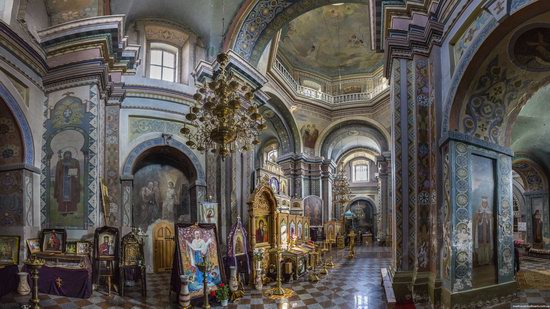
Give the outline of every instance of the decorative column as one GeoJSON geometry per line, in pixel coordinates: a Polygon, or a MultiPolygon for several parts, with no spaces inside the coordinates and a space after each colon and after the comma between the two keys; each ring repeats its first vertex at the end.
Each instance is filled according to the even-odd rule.
{"type": "Polygon", "coordinates": [[[431,48],[441,33],[443,27],[431,18],[421,20],[399,20],[413,24],[419,22],[425,23],[413,25],[420,33],[425,30],[423,41],[418,40],[418,33],[413,34],[400,31],[390,31],[390,35],[386,41],[388,54],[386,69],[386,74],[390,75],[391,91],[390,101],[392,105],[392,159],[394,163],[392,167],[393,217],[393,262],[392,269],[393,287],[398,303],[413,301],[417,303],[429,302],[429,294],[428,287],[430,275],[430,266],[436,258],[437,252],[432,252],[432,228],[430,220],[433,195],[435,182],[430,178],[436,167],[430,155],[437,152],[436,144],[432,142],[437,120],[434,114],[434,101],[429,92],[435,87],[435,81],[430,79],[429,59],[431,48]]]}
{"type": "Polygon", "coordinates": [[[120,216],[122,219],[122,233],[130,232],[132,230],[133,222],[132,196],[133,184],[133,175],[126,175],[121,177],[120,182],[121,180],[121,191],[122,195],[121,202],[121,211],[120,216]]]}
{"type": "Polygon", "coordinates": [[[331,160],[323,160],[321,167],[321,184],[322,198],[325,204],[326,204],[327,216],[326,215],[327,220],[331,220],[335,219],[335,211],[333,203],[333,182],[336,166],[336,164],[331,160]]]}
{"type": "Polygon", "coordinates": [[[378,165],[378,201],[380,205],[380,214],[378,214],[378,226],[377,230],[379,231],[378,236],[381,241],[385,241],[387,236],[388,216],[387,217],[388,209],[388,163],[382,155],[377,161],[378,165]]]}

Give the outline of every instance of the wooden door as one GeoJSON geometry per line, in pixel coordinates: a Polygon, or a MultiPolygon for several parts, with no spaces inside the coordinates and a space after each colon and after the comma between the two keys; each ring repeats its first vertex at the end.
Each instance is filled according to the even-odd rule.
{"type": "Polygon", "coordinates": [[[162,221],[154,226],[153,231],[153,237],[154,271],[155,273],[164,272],[170,272],[172,268],[173,256],[174,256],[175,242],[174,224],[166,221],[162,221]]]}

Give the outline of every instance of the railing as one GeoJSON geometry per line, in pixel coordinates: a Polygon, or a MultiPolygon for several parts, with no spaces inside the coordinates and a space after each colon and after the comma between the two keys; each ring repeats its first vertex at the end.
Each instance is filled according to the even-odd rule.
{"type": "Polygon", "coordinates": [[[301,85],[294,79],[292,75],[278,59],[276,59],[273,67],[275,70],[283,79],[292,90],[299,96],[321,101],[330,104],[336,104],[366,101],[371,100],[379,94],[388,89],[388,84],[382,84],[375,87],[372,92],[367,92],[344,94],[334,96],[318,90],[301,85]]]}

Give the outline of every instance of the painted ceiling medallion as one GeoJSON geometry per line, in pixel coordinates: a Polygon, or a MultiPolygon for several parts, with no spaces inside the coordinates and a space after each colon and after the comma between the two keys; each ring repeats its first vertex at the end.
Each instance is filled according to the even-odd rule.
{"type": "Polygon", "coordinates": [[[550,25],[543,26],[539,26],[519,33],[519,35],[512,39],[512,43],[510,49],[511,56],[515,64],[529,71],[550,71],[550,25]]]}

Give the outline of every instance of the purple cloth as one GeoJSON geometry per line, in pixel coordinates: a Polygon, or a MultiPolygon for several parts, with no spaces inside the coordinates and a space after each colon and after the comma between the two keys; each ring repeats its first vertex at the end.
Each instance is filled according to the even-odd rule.
{"type": "MultiPolygon", "coordinates": [[[[39,292],[42,293],[56,295],[79,298],[89,298],[92,293],[92,284],[91,269],[69,269],[58,267],[53,267],[43,266],[39,271],[39,292]]],[[[29,274],[29,280],[32,288],[32,281],[29,274]]]]}
{"type": "Polygon", "coordinates": [[[9,265],[0,269],[0,297],[17,290],[18,282],[18,274],[19,270],[17,265],[9,265]]]}

